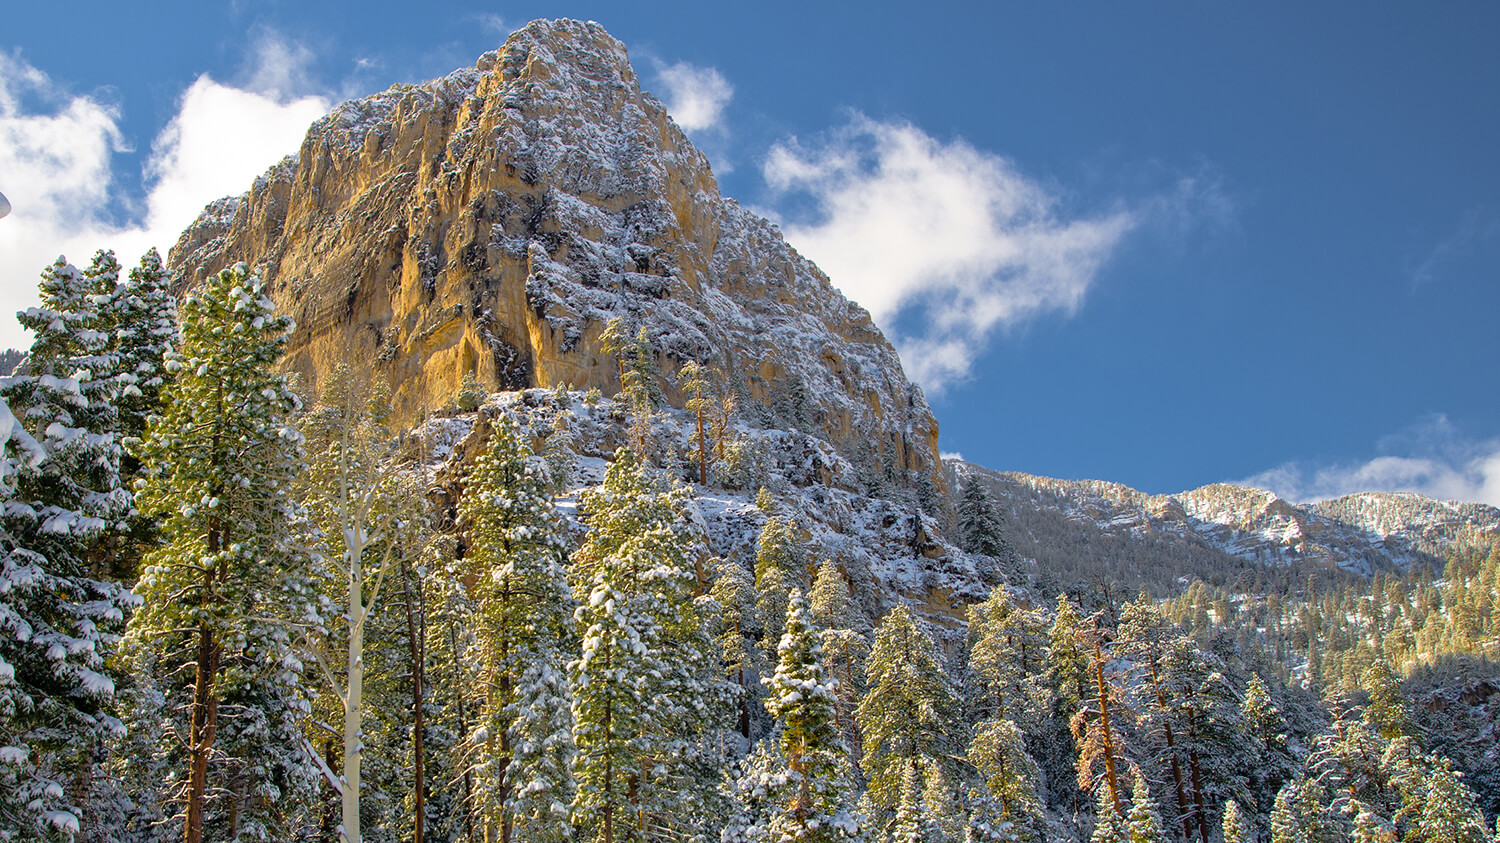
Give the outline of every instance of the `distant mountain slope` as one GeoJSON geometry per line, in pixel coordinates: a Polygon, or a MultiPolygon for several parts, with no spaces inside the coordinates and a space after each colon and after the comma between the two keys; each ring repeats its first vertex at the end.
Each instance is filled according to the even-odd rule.
{"type": "Polygon", "coordinates": [[[1215,484],[1173,495],[1149,495],[1114,482],[1058,480],[1013,472],[997,472],[957,459],[944,462],[961,483],[976,477],[998,501],[1009,520],[1016,551],[1054,569],[1142,566],[1141,575],[1153,580],[1172,576],[1203,576],[1203,571],[1233,576],[1266,568],[1336,568],[1363,575],[1406,570],[1417,564],[1437,564],[1450,547],[1492,543],[1500,538],[1500,509],[1482,504],[1439,501],[1416,494],[1364,493],[1309,505],[1295,504],[1267,491],[1227,484],[1215,484]]]}

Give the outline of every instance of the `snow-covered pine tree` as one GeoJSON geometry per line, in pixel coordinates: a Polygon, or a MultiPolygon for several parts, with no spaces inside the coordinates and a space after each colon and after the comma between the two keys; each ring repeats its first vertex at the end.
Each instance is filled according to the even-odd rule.
{"type": "Polygon", "coordinates": [[[1394,819],[1404,830],[1403,840],[1412,843],[1487,843],[1488,834],[1482,812],[1477,808],[1474,794],[1453,771],[1447,758],[1434,754],[1419,757],[1413,753],[1398,753],[1396,758],[1387,765],[1395,768],[1393,780],[1401,795],[1402,806],[1394,819]]]}
{"type": "Polygon", "coordinates": [[[724,723],[732,689],[723,678],[716,645],[707,631],[708,610],[694,599],[697,579],[688,554],[694,540],[681,513],[685,489],[663,489],[631,450],[619,449],[602,486],[583,495],[580,503],[590,533],[574,555],[569,575],[580,606],[574,613],[582,639],[582,655],[568,666],[574,692],[575,779],[574,820],[586,840],[643,841],[708,833],[720,818],[718,786],[723,765],[715,730],[724,723]]]}
{"type": "Polygon", "coordinates": [[[171,350],[177,334],[177,301],[170,288],[173,275],[163,267],[159,253],[153,247],[142,258],[138,267],[132,269],[126,282],[117,286],[106,304],[108,320],[112,328],[116,358],[114,368],[119,391],[115,404],[119,417],[118,427],[123,438],[138,438],[144,435],[148,416],[160,410],[160,392],[169,378],[164,366],[167,352],[171,350]]]}
{"type": "Polygon", "coordinates": [[[1094,830],[1090,838],[1090,843],[1131,843],[1129,826],[1125,817],[1119,812],[1108,788],[1100,787],[1097,794],[1094,830]]]}
{"type": "Polygon", "coordinates": [[[977,478],[969,476],[963,486],[958,509],[958,532],[960,545],[965,551],[989,557],[999,569],[996,573],[1012,574],[1014,550],[1004,536],[1001,520],[992,500],[983,485],[977,478]]]}
{"type": "MultiPolygon", "coordinates": [[[[756,610],[763,632],[761,646],[769,661],[774,661],[783,630],[790,592],[805,587],[806,561],[801,552],[794,522],[778,514],[769,514],[758,539],[755,565],[756,610]]],[[[762,489],[760,494],[769,498],[766,490],[762,489]]]]}
{"type": "Polygon", "coordinates": [[[1157,603],[1146,594],[1124,607],[1117,635],[1117,647],[1136,671],[1136,679],[1127,686],[1143,737],[1153,745],[1152,755],[1158,766],[1171,771],[1173,798],[1169,818],[1181,823],[1184,838],[1190,838],[1195,810],[1187,795],[1192,792],[1187,773],[1187,748],[1182,745],[1182,725],[1178,720],[1169,692],[1172,688],[1164,667],[1181,660],[1168,657],[1174,648],[1191,646],[1163,616],[1157,603]]]}
{"type": "Polygon", "coordinates": [[[916,764],[902,766],[899,786],[893,808],[894,816],[888,826],[887,843],[927,843],[927,832],[923,810],[920,766],[916,764]]]}
{"type": "Polygon", "coordinates": [[[1094,682],[1087,702],[1075,712],[1069,723],[1079,752],[1075,767],[1079,789],[1087,791],[1100,790],[1109,796],[1113,813],[1124,817],[1125,803],[1121,778],[1125,761],[1124,734],[1120,726],[1125,716],[1123,694],[1109,668],[1116,656],[1108,649],[1100,618],[1097,613],[1090,622],[1078,624],[1075,631],[1081,649],[1089,653],[1089,670],[1094,682]]]}
{"type": "Polygon", "coordinates": [[[862,765],[869,778],[869,797],[878,810],[895,811],[906,774],[933,765],[948,765],[957,753],[952,732],[959,719],[957,701],[942,667],[937,645],[919,628],[910,608],[900,604],[888,613],[879,626],[867,665],[869,689],[855,713],[863,739],[862,765]]]}
{"type": "Polygon", "coordinates": [[[1160,818],[1145,775],[1140,767],[1133,767],[1131,794],[1131,806],[1127,816],[1130,843],[1163,843],[1164,837],[1160,818]]]}
{"type": "Polygon", "coordinates": [[[301,437],[285,420],[300,404],[283,377],[271,372],[293,326],[290,318],[277,315],[261,280],[241,264],[209,278],[183,301],[181,346],[165,363],[177,376],[164,392],[165,410],[150,423],[141,451],[145,477],[138,482],[138,507],[161,518],[165,543],[148,554],[137,590],[144,602],[130,623],[128,638],[138,670],[153,669],[166,694],[167,740],[162,749],[179,767],[169,792],[181,805],[187,843],[257,834],[285,838],[282,822],[313,784],[315,771],[299,726],[306,707],[291,629],[318,630],[323,625],[311,598],[308,564],[292,537],[302,516],[289,494],[302,462],[301,437]]]}
{"type": "Polygon", "coordinates": [[[706,486],[708,482],[708,458],[707,437],[705,427],[705,417],[712,407],[710,380],[710,370],[694,360],[688,360],[681,367],[678,374],[678,384],[683,393],[691,395],[685,404],[686,409],[695,414],[696,422],[697,457],[700,484],[706,486]]]}
{"type": "Polygon", "coordinates": [[[791,592],[775,674],[765,681],[770,690],[766,708],[776,720],[776,733],[786,765],[779,812],[767,823],[771,839],[813,843],[847,839],[859,832],[850,801],[852,790],[847,752],[837,726],[833,681],[826,675],[819,632],[813,620],[810,606],[799,590],[791,592]]]}
{"type": "Polygon", "coordinates": [[[0,757],[0,825],[37,839],[68,835],[92,824],[83,809],[89,803],[104,740],[122,730],[110,711],[116,686],[104,671],[134,597],[117,583],[106,582],[91,558],[93,550],[129,510],[130,496],[119,484],[120,446],[115,435],[114,390],[106,333],[100,330],[97,290],[114,266],[112,253],[101,252],[85,274],[60,259],[43,272],[39,305],[16,315],[35,336],[25,373],[0,379],[0,441],[5,445],[0,481],[3,514],[0,518],[0,757]]]}
{"type": "Polygon", "coordinates": [[[720,657],[728,678],[737,686],[738,728],[743,738],[748,742],[752,734],[752,707],[756,708],[758,681],[764,666],[763,654],[753,641],[760,628],[755,612],[755,591],[753,577],[739,562],[730,559],[720,561],[717,566],[717,576],[710,590],[710,596],[719,608],[719,643],[720,657]]]}
{"type": "Polygon", "coordinates": [[[1005,586],[996,586],[985,601],[970,606],[968,610],[970,650],[968,683],[976,717],[1009,719],[1018,723],[1035,724],[1041,715],[1040,706],[1045,690],[1037,685],[1044,668],[1046,631],[1042,620],[1015,602],[1005,586]]]}
{"type": "Polygon", "coordinates": [[[857,752],[859,745],[859,737],[854,718],[854,711],[864,690],[865,664],[870,645],[864,633],[869,624],[855,608],[845,574],[833,560],[829,559],[820,565],[809,600],[815,622],[822,630],[825,662],[832,677],[836,680],[835,695],[837,699],[840,729],[849,747],[857,752]]]}
{"type": "Polygon", "coordinates": [[[476,461],[459,504],[459,523],[468,535],[466,565],[474,579],[476,660],[481,666],[476,730],[469,750],[476,779],[476,809],[498,840],[565,841],[572,833],[565,808],[573,799],[571,722],[564,675],[564,653],[571,650],[572,595],[565,575],[566,541],[540,466],[509,416],[495,421],[486,452],[476,461]]]}
{"type": "Polygon", "coordinates": [[[968,751],[968,760],[978,773],[997,807],[996,820],[1005,825],[1004,839],[1025,843],[1041,840],[1044,831],[1045,811],[1037,786],[1040,773],[1038,766],[1026,749],[1023,734],[1013,721],[1002,719],[987,719],[978,724],[968,751]]]}
{"type": "Polygon", "coordinates": [[[1246,821],[1236,800],[1231,799],[1225,803],[1221,828],[1223,843],[1253,843],[1255,838],[1252,826],[1246,821]]]}

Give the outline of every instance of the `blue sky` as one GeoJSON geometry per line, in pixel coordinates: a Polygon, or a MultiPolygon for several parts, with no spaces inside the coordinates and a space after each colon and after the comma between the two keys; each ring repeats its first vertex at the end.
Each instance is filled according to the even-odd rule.
{"type": "MultiPolygon", "coordinates": [[[[295,147],[307,122],[337,101],[464,67],[532,17],[595,18],[627,45],[645,87],[661,97],[714,163],[723,192],[778,218],[789,238],[880,319],[941,419],[943,449],[996,469],[1113,480],[1157,493],[1246,478],[1300,500],[1364,489],[1406,489],[1500,504],[1500,162],[1499,6],[1486,3],[992,4],[666,3],[343,4],[291,3],[0,3],[0,187],[17,209],[0,223],[0,311],[25,306],[38,269],[60,250],[81,263],[100,245],[131,255],[170,238],[208,197],[244,190],[253,174],[295,147]]],[[[0,344],[22,341],[7,319],[0,344]]]]}

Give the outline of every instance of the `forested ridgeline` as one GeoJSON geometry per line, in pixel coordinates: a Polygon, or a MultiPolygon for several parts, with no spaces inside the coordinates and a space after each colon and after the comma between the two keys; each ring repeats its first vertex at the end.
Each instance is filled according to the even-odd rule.
{"type": "Polygon", "coordinates": [[[469,379],[450,407],[486,429],[476,454],[440,464],[423,432],[391,429],[389,387],[342,367],[306,406],[274,366],[293,328],[244,264],[214,275],[177,303],[155,252],[127,274],[103,251],[85,271],[60,261],[44,272],[40,306],[20,315],[36,339],[18,372],[0,382],[4,519],[0,619],[0,835],[16,840],[813,841],[1464,841],[1492,841],[1500,791],[1496,748],[1497,551],[1458,553],[1443,574],[1254,589],[1243,579],[1133,598],[1106,576],[1060,596],[1018,561],[984,488],[966,483],[952,508],[931,488],[909,493],[913,553],[942,551],[923,525],[945,523],[995,586],[955,618],[905,599],[869,600],[849,561],[814,538],[776,469],[747,444],[722,374],[694,363],[679,372],[693,424],[687,442],[660,439],[661,378],[642,334],[613,322],[605,338],[621,379],[619,447],[606,462],[585,455],[575,411],[605,399],[563,388],[527,392],[551,421],[540,427],[469,379]],[[699,500],[754,496],[754,541],[716,557],[699,500]]]}

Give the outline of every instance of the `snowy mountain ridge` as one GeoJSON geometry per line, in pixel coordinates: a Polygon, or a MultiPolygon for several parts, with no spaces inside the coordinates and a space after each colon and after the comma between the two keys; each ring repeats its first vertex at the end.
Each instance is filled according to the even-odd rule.
{"type": "Polygon", "coordinates": [[[1070,520],[1125,539],[1151,539],[1203,546],[1239,559],[1277,567],[1298,563],[1333,566],[1365,575],[1406,570],[1417,564],[1440,563],[1448,548],[1491,542],[1500,537],[1500,510],[1486,504],[1441,501],[1410,493],[1362,493],[1310,504],[1297,504],[1264,490],[1222,483],[1170,495],[1149,495],[1115,482],[1059,480],[1016,472],[998,472],[959,460],[948,460],[948,469],[962,479],[978,478],[1006,509],[1049,509],[1070,520]]]}

